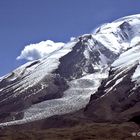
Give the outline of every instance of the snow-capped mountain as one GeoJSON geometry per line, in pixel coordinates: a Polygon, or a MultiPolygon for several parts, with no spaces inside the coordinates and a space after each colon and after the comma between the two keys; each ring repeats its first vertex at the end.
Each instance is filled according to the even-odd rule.
{"type": "Polygon", "coordinates": [[[139,67],[140,29],[140,15],[131,16],[122,18],[111,23],[105,24],[100,27],[93,33],[80,36],[69,42],[42,58],[28,63],[18,68],[11,73],[5,76],[0,79],[0,125],[7,125],[18,124],[43,119],[55,115],[60,115],[77,111],[83,108],[86,108],[84,114],[96,121],[110,121],[114,119],[116,114],[121,112],[121,120],[126,114],[132,116],[131,110],[127,110],[128,105],[130,109],[135,104],[131,104],[135,98],[137,101],[134,103],[139,103],[137,97],[138,93],[140,72],[139,74],[140,65],[139,67]]]}
{"type": "Polygon", "coordinates": [[[91,97],[90,101],[85,110],[85,114],[90,116],[94,121],[116,121],[120,122],[124,121],[128,121],[140,115],[140,86],[140,39],[139,41],[137,37],[137,42],[133,43],[133,46],[131,46],[131,49],[129,49],[123,53],[122,53],[118,59],[114,61],[112,65],[109,73],[109,77],[103,81],[97,92],[93,95],[91,97]]]}

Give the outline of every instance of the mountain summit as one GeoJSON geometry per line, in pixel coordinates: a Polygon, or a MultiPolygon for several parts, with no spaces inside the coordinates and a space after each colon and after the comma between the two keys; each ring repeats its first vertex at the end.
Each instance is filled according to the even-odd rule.
{"type": "Polygon", "coordinates": [[[60,47],[43,58],[29,62],[10,73],[0,79],[0,126],[20,124],[37,121],[56,115],[62,115],[80,111],[78,110],[83,110],[83,115],[92,120],[97,122],[116,121],[114,122],[129,121],[140,114],[140,99],[139,95],[140,79],[140,29],[140,15],[134,15],[119,19],[111,23],[107,23],[96,29],[94,33],[90,34],[86,34],[78,37],[60,47]]]}

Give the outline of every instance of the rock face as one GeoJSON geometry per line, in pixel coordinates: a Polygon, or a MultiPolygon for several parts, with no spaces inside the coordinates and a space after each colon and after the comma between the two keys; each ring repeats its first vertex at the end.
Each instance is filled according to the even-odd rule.
{"type": "Polygon", "coordinates": [[[139,115],[139,73],[140,65],[139,67],[140,33],[140,15],[135,15],[133,16],[125,17],[116,21],[104,25],[100,27],[92,34],[88,34],[78,37],[72,41],[69,42],[62,47],[49,54],[44,58],[30,62],[18,68],[11,73],[1,78],[0,79],[0,125],[7,125],[27,123],[27,122],[44,119],[56,115],[60,115],[77,111],[81,109],[85,108],[84,114],[96,121],[110,121],[127,120],[131,119],[137,115],[139,115]]]}

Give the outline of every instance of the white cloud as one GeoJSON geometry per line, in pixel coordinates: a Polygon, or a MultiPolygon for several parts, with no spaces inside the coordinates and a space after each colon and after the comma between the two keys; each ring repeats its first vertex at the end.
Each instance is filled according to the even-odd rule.
{"type": "Polygon", "coordinates": [[[74,41],[76,38],[77,37],[72,37],[71,36],[70,41],[74,41]]]}
{"type": "Polygon", "coordinates": [[[109,23],[103,23],[105,24],[100,24],[96,27],[90,32],[92,34],[96,34],[100,29],[102,27],[107,24],[109,23]]]}
{"type": "Polygon", "coordinates": [[[64,46],[64,43],[60,42],[57,43],[50,40],[46,40],[48,41],[43,41],[39,43],[33,44],[32,44],[25,46],[25,47],[22,51],[20,55],[16,58],[17,60],[24,59],[29,60],[33,60],[41,58],[56,50],[57,49],[58,49],[63,46],[64,46]]]}

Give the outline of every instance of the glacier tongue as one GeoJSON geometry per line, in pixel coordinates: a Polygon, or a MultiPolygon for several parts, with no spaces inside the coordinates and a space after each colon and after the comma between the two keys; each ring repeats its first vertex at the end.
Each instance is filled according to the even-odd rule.
{"type": "Polygon", "coordinates": [[[90,97],[90,95],[97,91],[98,86],[99,87],[102,80],[103,79],[107,78],[108,74],[104,73],[94,73],[96,74],[91,74],[83,77],[77,80],[74,80],[69,83],[70,88],[66,91],[65,91],[63,96],[62,98],[45,101],[31,106],[29,109],[24,110],[24,118],[20,120],[17,120],[9,122],[1,123],[0,126],[13,125],[17,124],[21,124],[26,123],[32,121],[39,120],[50,117],[54,115],[60,115],[76,111],[81,109],[85,107],[89,101],[90,97]]]}

